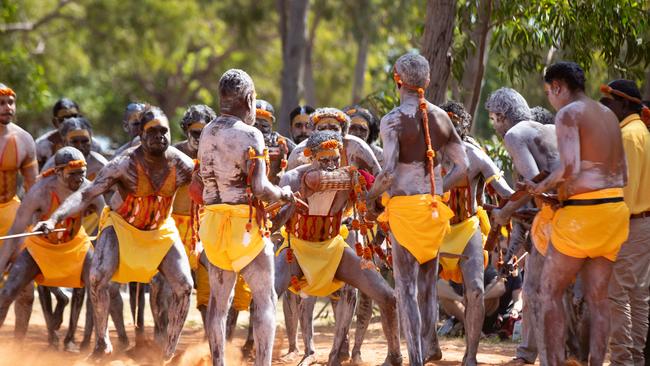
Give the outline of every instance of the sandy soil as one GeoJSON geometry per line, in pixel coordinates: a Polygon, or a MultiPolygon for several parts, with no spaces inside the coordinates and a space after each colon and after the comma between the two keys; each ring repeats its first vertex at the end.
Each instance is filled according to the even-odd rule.
{"type": "MultiPolygon", "coordinates": [[[[14,344],[12,340],[14,319],[12,307],[4,327],[0,328],[0,366],[32,365],[37,366],[53,365],[57,366],[70,365],[87,365],[92,364],[86,360],[88,350],[77,354],[48,349],[45,325],[38,298],[34,305],[34,310],[25,342],[21,345],[14,344]]],[[[178,364],[184,366],[209,365],[208,344],[203,339],[203,332],[199,313],[193,303],[178,348],[178,364]]],[[[323,300],[317,304],[316,311],[326,308],[316,322],[315,335],[318,362],[325,365],[332,341],[333,323],[331,309],[323,300]]],[[[385,342],[378,318],[373,320],[362,349],[363,360],[369,365],[378,365],[382,363],[386,354],[385,342]]],[[[511,359],[516,345],[511,342],[497,342],[493,340],[486,340],[481,342],[478,360],[482,365],[499,365],[511,359]]],[[[137,356],[120,350],[114,353],[106,363],[112,366],[126,365],[133,366],[155,365],[159,363],[154,356],[156,350],[152,344],[148,344],[137,356]]],[[[246,313],[241,313],[234,341],[227,347],[228,365],[240,365],[251,364],[250,360],[243,360],[240,349],[244,342],[248,317],[246,313]]],[[[441,339],[443,359],[434,364],[438,365],[460,365],[464,352],[464,343],[461,338],[441,339]]],[[[295,365],[299,361],[284,363],[279,360],[287,349],[282,310],[278,308],[278,325],[273,358],[275,364],[295,365]]],[[[125,295],[125,319],[130,338],[134,335],[133,322],[128,307],[128,295],[125,295]]],[[[146,335],[151,340],[153,323],[150,312],[146,311],[146,335]]],[[[68,309],[58,337],[62,340],[67,329],[68,309]]],[[[84,318],[83,311],[77,333],[77,341],[81,341],[84,318]]],[[[111,323],[110,331],[114,346],[118,343],[111,323]]],[[[407,363],[407,354],[404,342],[402,352],[407,363]]],[[[302,342],[299,337],[299,348],[302,342]]]]}

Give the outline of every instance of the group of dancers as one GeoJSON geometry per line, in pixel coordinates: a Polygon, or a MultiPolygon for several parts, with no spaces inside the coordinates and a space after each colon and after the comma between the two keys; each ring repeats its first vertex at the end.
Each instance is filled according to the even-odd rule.
{"type": "Polygon", "coordinates": [[[379,308],[387,349],[385,365],[403,364],[400,337],[405,338],[409,365],[420,365],[443,358],[438,338],[438,277],[462,285],[466,349],[462,365],[475,365],[485,312],[483,271],[492,260],[504,279],[513,269],[514,257],[525,250],[523,336],[512,364],[533,364],[538,356],[542,365],[563,365],[570,354],[566,335],[573,327],[567,324],[563,300],[583,297],[586,305],[576,333],[584,338],[583,352],[575,356],[594,365],[602,365],[609,341],[612,364],[642,364],[647,329],[650,250],[650,189],[650,134],[644,122],[650,118],[635,82],[619,79],[601,87],[600,102],[586,96],[584,71],[574,62],[557,62],[546,69],[543,88],[557,113],[551,123],[536,121],[525,99],[514,89],[502,88],[489,95],[485,108],[514,165],[515,188],[470,133],[472,117],[458,102],[437,106],[424,99],[430,71],[426,58],[409,52],[397,60],[392,71],[401,102],[380,121],[367,109],[357,105],[342,109],[299,106],[289,114],[291,137],[277,134],[273,105],[257,98],[253,80],[244,70],[230,69],[219,80],[219,114],[206,105],[190,105],[180,122],[186,140],[171,146],[169,119],[159,107],[135,102],[126,107],[122,126],[132,139],[107,160],[93,137],[91,125],[75,102],[63,98],[53,107],[54,130],[35,140],[14,122],[17,101],[15,91],[0,83],[0,218],[0,269],[7,272],[0,294],[0,325],[14,302],[16,338],[25,337],[37,282],[51,345],[56,346],[67,298],[60,288],[72,288],[70,325],[63,343],[66,350],[78,350],[74,333],[87,290],[86,327],[81,347],[89,346],[94,328],[93,358],[101,359],[114,351],[107,330],[110,313],[122,348],[129,344],[124,325],[120,284],[130,284],[133,311],[138,315],[135,347],[144,337],[142,316],[145,287],[150,285],[150,302],[162,361],[172,363],[195,289],[214,365],[224,365],[226,340],[231,339],[239,311],[250,310],[250,327],[244,350],[259,365],[270,365],[275,337],[277,299],[282,299],[289,346],[285,361],[298,358],[303,366],[317,361],[313,340],[313,313],[316,297],[330,297],[335,315],[334,340],[327,364],[336,365],[349,358],[355,364],[362,363],[361,345],[375,305],[379,308]],[[499,236],[509,237],[506,255],[497,255],[499,236]],[[356,312],[357,326],[351,354],[348,333],[356,312]],[[303,336],[304,355],[297,346],[298,326],[303,336]],[[59,302],[53,307],[51,293],[59,302]]]}

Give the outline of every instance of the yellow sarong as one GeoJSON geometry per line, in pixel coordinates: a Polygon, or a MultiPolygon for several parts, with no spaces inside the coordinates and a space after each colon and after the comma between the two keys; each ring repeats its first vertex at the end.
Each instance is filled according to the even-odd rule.
{"type": "Polygon", "coordinates": [[[139,230],[128,223],[118,214],[106,207],[100,221],[100,232],[106,228],[112,226],[116,233],[118,239],[119,255],[119,264],[117,270],[112,277],[112,281],[122,283],[134,282],[149,283],[158,270],[159,265],[174,243],[180,241],[178,231],[172,218],[168,217],[160,228],[153,230],[139,230]]]}
{"type": "MultiPolygon", "coordinates": [[[[603,257],[614,262],[621,246],[628,236],[630,211],[623,201],[619,202],[584,206],[569,205],[557,210],[552,222],[552,229],[551,242],[555,249],[561,253],[576,258],[590,258],[603,257]]],[[[610,188],[601,190],[579,194],[570,197],[569,199],[593,199],[617,197],[623,197],[623,190],[619,188],[610,188]]]]}
{"type": "Polygon", "coordinates": [[[75,237],[66,243],[54,244],[38,236],[30,236],[25,239],[25,245],[26,249],[39,267],[40,271],[36,278],[37,283],[44,286],[82,288],[83,284],[82,275],[84,263],[87,254],[91,247],[90,239],[82,225],[75,237]]]}
{"type": "Polygon", "coordinates": [[[208,270],[199,262],[196,271],[195,270],[196,287],[197,309],[201,306],[207,306],[209,301],[210,295],[210,285],[209,281],[208,270]]]}
{"type": "Polygon", "coordinates": [[[171,215],[175,222],[182,242],[184,246],[190,265],[191,269],[196,271],[198,267],[198,258],[197,253],[193,253],[191,249],[192,234],[191,223],[191,215],[184,215],[176,214],[172,213],[171,215]]]}
{"type": "Polygon", "coordinates": [[[552,223],[555,212],[550,204],[543,203],[540,210],[536,215],[533,221],[530,231],[533,243],[538,252],[544,256],[545,256],[547,251],[549,242],[551,238],[552,228],[552,223]]]}
{"type": "Polygon", "coordinates": [[[232,305],[235,310],[240,311],[247,311],[249,310],[252,298],[252,292],[250,288],[246,282],[241,274],[239,274],[235,285],[233,302],[232,305]]]}
{"type": "MultiPolygon", "coordinates": [[[[328,296],[342,287],[345,283],[334,278],[347,244],[343,236],[340,234],[333,238],[319,242],[315,242],[303,240],[291,236],[291,249],[292,249],[298,264],[302,270],[303,276],[299,281],[300,291],[312,296],[328,296]]],[[[285,243],[278,249],[277,253],[287,247],[286,234],[283,228],[283,235],[285,238],[285,243]]]]}
{"type": "Polygon", "coordinates": [[[454,216],[453,211],[443,203],[439,196],[435,196],[437,204],[437,214],[434,218],[434,209],[431,205],[434,201],[434,196],[427,194],[389,197],[384,196],[382,200],[386,211],[380,216],[379,220],[388,222],[391,231],[401,246],[405,247],[421,264],[425,263],[435,258],[446,234],[450,231],[449,219],[454,216]]]}
{"type": "Polygon", "coordinates": [[[87,234],[88,233],[93,234],[99,226],[100,217],[94,212],[90,213],[92,214],[87,215],[82,218],[82,224],[87,234]]]}
{"type": "Polygon", "coordinates": [[[266,242],[260,233],[257,225],[253,219],[253,228],[249,234],[246,230],[249,214],[249,206],[245,205],[214,204],[205,206],[205,213],[200,225],[199,236],[203,244],[206,255],[212,264],[224,270],[238,272],[255,259],[260,252],[264,249],[266,242]]]}
{"type": "MultiPolygon", "coordinates": [[[[0,236],[6,235],[9,231],[12,225],[18,209],[20,205],[20,201],[16,195],[11,200],[0,204],[0,236]]],[[[3,242],[4,241],[0,241],[0,248],[3,242]]]]}
{"type": "MultiPolygon", "coordinates": [[[[479,206],[475,215],[466,219],[459,223],[451,226],[451,230],[445,237],[440,249],[441,252],[459,255],[462,255],[469,241],[480,226],[482,236],[482,242],[484,246],[490,229],[489,218],[485,210],[479,206]]],[[[462,271],[459,265],[459,258],[440,257],[439,261],[441,268],[439,275],[442,279],[449,280],[458,283],[463,283],[462,271]]],[[[483,251],[484,266],[487,266],[488,256],[487,251],[483,251]]]]}

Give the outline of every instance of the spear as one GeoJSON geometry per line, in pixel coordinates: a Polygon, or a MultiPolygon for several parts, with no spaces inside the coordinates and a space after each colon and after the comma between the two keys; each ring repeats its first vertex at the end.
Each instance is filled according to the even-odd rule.
{"type": "Polygon", "coordinates": [[[55,229],[48,232],[42,231],[37,231],[25,233],[16,234],[3,236],[0,236],[0,241],[11,239],[18,238],[33,236],[46,235],[50,233],[52,233],[63,232],[67,230],[65,228],[61,228],[59,229],[55,229]]]}

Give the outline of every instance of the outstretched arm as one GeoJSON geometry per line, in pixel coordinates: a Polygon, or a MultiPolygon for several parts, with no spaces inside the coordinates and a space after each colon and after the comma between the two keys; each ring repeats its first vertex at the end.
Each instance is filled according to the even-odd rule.
{"type": "MultiPolygon", "coordinates": [[[[290,204],[283,206],[275,217],[272,218],[272,224],[271,232],[273,233],[279,230],[291,217],[295,213],[296,205],[294,204],[290,204]]],[[[283,187],[287,186],[291,188],[292,191],[298,192],[300,188],[300,176],[295,168],[294,170],[288,172],[281,177],[279,184],[283,187]]]]}
{"type": "Polygon", "coordinates": [[[501,198],[508,198],[513,194],[513,189],[508,184],[503,176],[503,172],[499,169],[491,158],[483,151],[477,148],[467,152],[470,159],[474,165],[474,160],[479,165],[480,172],[486,180],[486,184],[489,184],[497,193],[501,198]]]}
{"type": "Polygon", "coordinates": [[[70,195],[50,217],[47,221],[39,222],[34,228],[35,231],[39,230],[48,231],[53,230],[57,222],[68,217],[82,213],[85,208],[99,196],[111,189],[119,180],[123,171],[128,163],[126,159],[119,158],[110,162],[99,172],[97,177],[93,182],[70,195]]]}
{"type": "Polygon", "coordinates": [[[374,153],[370,147],[366,142],[351,135],[345,137],[348,141],[347,151],[348,155],[354,156],[355,162],[358,168],[363,169],[376,176],[381,172],[381,167],[374,153]]]}

